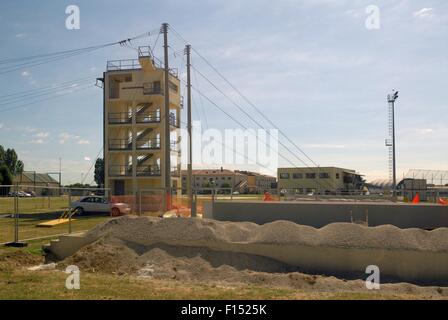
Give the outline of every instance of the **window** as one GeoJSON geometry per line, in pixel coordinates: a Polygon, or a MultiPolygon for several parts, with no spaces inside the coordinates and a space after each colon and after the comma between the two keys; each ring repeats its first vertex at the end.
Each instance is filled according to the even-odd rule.
{"type": "Polygon", "coordinates": [[[319,176],[320,179],[329,179],[330,177],[329,173],[323,172],[324,173],[320,173],[319,176]]]}
{"type": "Polygon", "coordinates": [[[292,177],[294,178],[292,179],[303,179],[303,174],[301,173],[293,173],[292,177]]]}
{"type": "Polygon", "coordinates": [[[336,173],[336,179],[339,179],[340,178],[340,174],[338,173],[336,173]]]}
{"type": "Polygon", "coordinates": [[[316,179],[316,173],[306,173],[306,178],[309,179],[316,179]]]}
{"type": "Polygon", "coordinates": [[[288,173],[280,173],[280,179],[289,179],[290,178],[290,174],[288,173]]]}

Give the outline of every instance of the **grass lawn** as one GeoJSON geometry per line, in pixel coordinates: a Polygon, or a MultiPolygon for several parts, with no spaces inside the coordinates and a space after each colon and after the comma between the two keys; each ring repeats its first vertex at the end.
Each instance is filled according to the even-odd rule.
{"type": "MultiPolygon", "coordinates": [[[[19,214],[28,214],[48,212],[57,211],[65,209],[69,207],[69,203],[68,196],[63,196],[57,197],[54,196],[50,197],[31,197],[27,198],[23,197],[18,198],[19,200],[19,214]]],[[[14,213],[14,197],[0,197],[0,214],[14,213]]],[[[72,196],[72,201],[76,200],[72,196]]]]}
{"type": "Polygon", "coordinates": [[[59,271],[29,271],[25,268],[43,262],[41,246],[50,240],[30,242],[28,247],[19,249],[0,247],[0,295],[0,299],[136,299],[270,299],[406,299],[419,298],[411,295],[385,295],[376,293],[336,292],[308,292],[284,288],[275,288],[260,286],[221,285],[193,282],[182,282],[175,280],[165,280],[139,279],[135,277],[82,272],[80,273],[81,286],[80,290],[69,290],[65,288],[66,273],[59,271]]]}
{"type": "MultiPolygon", "coordinates": [[[[68,223],[55,226],[51,228],[44,228],[36,227],[37,224],[48,220],[43,220],[35,219],[31,218],[23,218],[19,219],[19,240],[29,239],[61,234],[68,233],[69,229],[68,223]]],[[[81,217],[75,217],[72,223],[72,232],[88,230],[109,219],[111,217],[105,216],[85,216],[81,217]]],[[[0,218],[0,243],[8,242],[14,240],[14,219],[10,218],[0,218]]]]}

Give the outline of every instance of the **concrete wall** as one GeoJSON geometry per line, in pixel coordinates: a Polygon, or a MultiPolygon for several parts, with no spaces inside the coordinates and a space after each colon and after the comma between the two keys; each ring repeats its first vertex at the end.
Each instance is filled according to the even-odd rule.
{"type": "Polygon", "coordinates": [[[368,226],[376,226],[390,224],[402,228],[410,228],[433,229],[443,227],[448,227],[448,206],[444,206],[432,204],[377,203],[371,202],[321,202],[317,201],[301,202],[263,202],[249,201],[245,202],[235,201],[218,201],[213,204],[213,211],[211,202],[204,203],[204,217],[222,221],[247,221],[262,224],[279,220],[285,220],[318,228],[334,222],[351,222],[351,216],[356,221],[368,221],[368,226]]]}

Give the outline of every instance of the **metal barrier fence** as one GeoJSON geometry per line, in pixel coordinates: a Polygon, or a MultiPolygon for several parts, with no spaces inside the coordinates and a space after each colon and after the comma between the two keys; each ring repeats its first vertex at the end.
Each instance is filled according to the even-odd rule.
{"type": "MultiPolygon", "coordinates": [[[[204,214],[204,202],[211,202],[213,207],[214,201],[305,201],[309,200],[318,201],[392,201],[391,194],[343,194],[339,195],[331,194],[304,194],[292,189],[268,189],[258,194],[241,194],[233,189],[216,187],[202,188],[193,188],[193,201],[192,205],[185,190],[171,188],[168,193],[166,188],[150,188],[138,191],[136,195],[111,195],[109,189],[91,188],[73,188],[38,186],[12,185],[10,186],[0,186],[0,243],[6,243],[19,244],[31,239],[50,238],[60,235],[89,230],[114,216],[126,214],[133,214],[145,216],[180,216],[187,217],[204,214]]],[[[437,199],[438,194],[432,197],[437,199]]]]}
{"type": "Polygon", "coordinates": [[[29,185],[15,185],[5,186],[1,185],[0,190],[0,243],[8,243],[19,246],[21,242],[34,239],[49,238],[63,234],[88,230],[110,218],[111,212],[110,207],[109,190],[97,188],[71,188],[29,185]]]}

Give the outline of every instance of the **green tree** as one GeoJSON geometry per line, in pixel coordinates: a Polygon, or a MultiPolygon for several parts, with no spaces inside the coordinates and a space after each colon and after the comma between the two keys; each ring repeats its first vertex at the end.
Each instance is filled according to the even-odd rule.
{"type": "Polygon", "coordinates": [[[13,177],[8,168],[3,164],[4,165],[0,165],[0,185],[7,186],[9,187],[0,187],[0,195],[7,195],[10,190],[10,187],[8,186],[12,185],[13,181],[13,177]]]}
{"type": "MultiPolygon", "coordinates": [[[[0,185],[13,185],[14,175],[22,173],[24,168],[23,162],[19,160],[17,155],[14,149],[8,149],[5,151],[4,147],[0,145],[0,185]]],[[[7,194],[9,191],[9,187],[1,188],[1,194],[7,194]]]]}
{"type": "Polygon", "coordinates": [[[5,151],[3,147],[0,150],[0,164],[6,165],[12,175],[20,174],[23,172],[24,166],[23,162],[19,160],[16,151],[13,149],[9,149],[9,148],[5,151]]]}
{"type": "Polygon", "coordinates": [[[104,159],[102,158],[98,158],[95,163],[94,178],[94,179],[98,186],[100,186],[100,187],[104,185],[105,174],[104,165],[104,159]]]}

